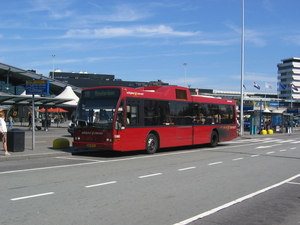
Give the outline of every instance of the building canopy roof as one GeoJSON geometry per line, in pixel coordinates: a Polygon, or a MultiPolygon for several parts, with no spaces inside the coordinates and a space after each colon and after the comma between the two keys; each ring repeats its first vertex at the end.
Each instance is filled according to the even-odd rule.
{"type": "Polygon", "coordinates": [[[0,64],[0,76],[1,80],[5,80],[8,78],[10,83],[11,81],[15,86],[20,85],[25,85],[27,81],[35,79],[36,80],[49,80],[50,82],[50,89],[51,93],[57,95],[62,92],[65,88],[67,86],[71,86],[73,89],[75,93],[80,94],[82,89],[78,87],[71,85],[67,84],[67,83],[50,78],[36,73],[31,71],[25,70],[12,66],[1,63],[0,64]]]}
{"type": "Polygon", "coordinates": [[[79,98],[74,92],[75,91],[73,91],[71,86],[67,86],[63,92],[55,97],[55,99],[60,98],[64,98],[73,99],[70,101],[62,103],[62,105],[69,106],[67,105],[72,106],[76,106],[78,104],[79,98]]]}
{"type": "Polygon", "coordinates": [[[32,105],[32,101],[34,101],[35,106],[43,106],[41,107],[53,106],[61,104],[73,100],[69,98],[65,99],[52,98],[44,97],[34,97],[26,95],[0,95],[0,105],[23,105],[25,106],[32,105]]]}

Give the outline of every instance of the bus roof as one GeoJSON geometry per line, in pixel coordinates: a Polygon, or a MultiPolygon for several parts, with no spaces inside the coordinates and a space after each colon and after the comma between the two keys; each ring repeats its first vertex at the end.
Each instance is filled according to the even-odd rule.
{"type": "Polygon", "coordinates": [[[234,100],[215,98],[214,97],[210,98],[205,97],[201,96],[196,96],[194,95],[192,96],[189,89],[185,87],[177,86],[166,85],[164,86],[148,86],[136,88],[127,87],[113,86],[106,86],[83,89],[83,91],[88,90],[96,89],[113,88],[117,88],[122,90],[122,94],[123,96],[134,97],[151,98],[155,99],[178,100],[184,101],[203,102],[209,103],[226,104],[235,104],[235,100],[234,100]]]}

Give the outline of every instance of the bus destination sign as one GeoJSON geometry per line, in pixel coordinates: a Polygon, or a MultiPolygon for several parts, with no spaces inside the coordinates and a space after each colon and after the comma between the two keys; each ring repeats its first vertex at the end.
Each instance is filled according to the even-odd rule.
{"type": "Polygon", "coordinates": [[[114,98],[119,97],[120,93],[120,90],[118,89],[96,89],[94,90],[88,90],[84,91],[82,98],[114,98]]]}

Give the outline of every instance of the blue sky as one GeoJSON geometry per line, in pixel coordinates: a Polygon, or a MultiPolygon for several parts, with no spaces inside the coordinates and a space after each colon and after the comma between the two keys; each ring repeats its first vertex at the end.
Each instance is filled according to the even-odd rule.
{"type": "MultiPolygon", "coordinates": [[[[53,0],[49,1],[41,0],[15,0],[13,1],[2,1],[0,11],[0,62],[24,69],[34,69],[40,74],[47,76],[52,69],[52,62],[54,54],[54,68],[66,72],[73,72],[85,71],[92,73],[114,74],[116,78],[128,81],[152,81],[160,79],[171,84],[183,86],[185,84],[195,88],[212,89],[228,91],[240,91],[241,67],[241,28],[242,0],[117,0],[53,0]],[[187,63],[185,72],[185,67],[182,63],[187,63]]],[[[245,85],[248,91],[254,91],[253,82],[257,82],[262,88],[260,92],[265,92],[264,87],[266,82],[274,86],[266,92],[276,92],[277,72],[277,64],[283,59],[294,57],[300,57],[300,33],[299,18],[300,0],[245,0],[245,85]]]]}

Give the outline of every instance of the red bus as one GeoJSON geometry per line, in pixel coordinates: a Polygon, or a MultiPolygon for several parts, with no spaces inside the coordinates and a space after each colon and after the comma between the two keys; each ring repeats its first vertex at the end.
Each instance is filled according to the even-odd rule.
{"type": "Polygon", "coordinates": [[[237,122],[236,104],[234,100],[229,100],[217,98],[212,98],[196,96],[192,96],[188,88],[176,86],[150,86],[138,88],[108,86],[104,87],[88,88],[83,90],[76,111],[74,134],[73,147],[79,149],[91,149],[123,151],[144,150],[149,154],[153,154],[160,148],[180,146],[194,145],[207,143],[213,147],[217,146],[218,142],[232,140],[238,136],[236,120],[237,122]]]}

